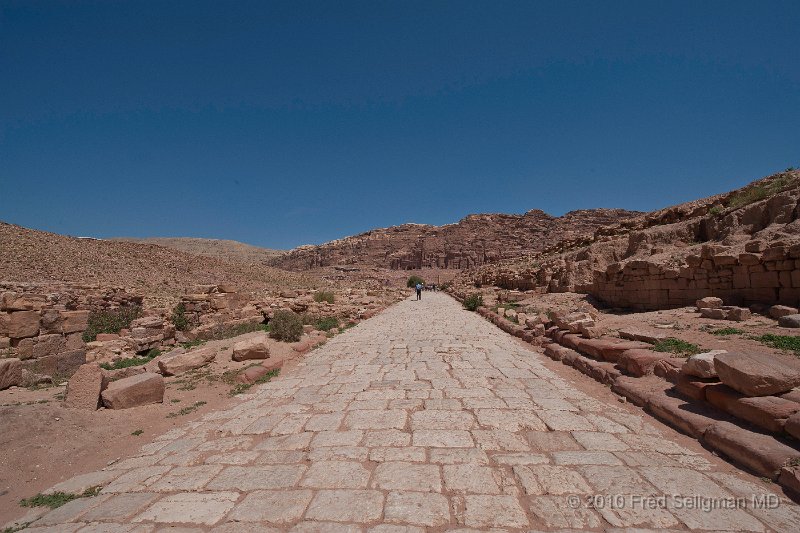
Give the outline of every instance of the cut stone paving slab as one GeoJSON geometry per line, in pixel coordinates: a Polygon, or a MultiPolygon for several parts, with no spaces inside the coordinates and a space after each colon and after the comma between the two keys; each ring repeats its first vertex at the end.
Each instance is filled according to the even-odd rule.
{"type": "Polygon", "coordinates": [[[202,493],[178,493],[164,497],[138,516],[133,519],[134,522],[149,521],[167,523],[186,523],[211,526],[218,522],[234,507],[234,503],[239,497],[238,493],[232,492],[206,492],[202,493]]]}
{"type": "Polygon", "coordinates": [[[237,504],[227,519],[244,522],[267,522],[273,524],[290,524],[301,518],[312,498],[313,494],[312,490],[281,490],[279,491],[256,491],[247,495],[244,500],[237,504]]]}
{"type": "Polygon", "coordinates": [[[369,522],[379,519],[383,511],[384,496],[382,492],[373,490],[322,490],[317,493],[306,513],[306,518],[313,520],[328,520],[340,522],[369,522]]]}

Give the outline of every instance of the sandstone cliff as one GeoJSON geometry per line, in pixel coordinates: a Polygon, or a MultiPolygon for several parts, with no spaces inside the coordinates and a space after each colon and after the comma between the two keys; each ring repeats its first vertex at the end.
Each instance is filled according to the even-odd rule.
{"type": "Polygon", "coordinates": [[[522,215],[494,214],[469,215],[457,223],[443,226],[408,224],[387,228],[377,229],[317,246],[303,246],[290,251],[274,260],[273,265],[292,270],[305,270],[320,267],[353,265],[379,267],[400,270],[427,268],[466,269],[544,250],[554,242],[578,242],[591,237],[595,229],[641,214],[620,209],[575,210],[560,217],[554,217],[540,210],[532,210],[522,215]]]}

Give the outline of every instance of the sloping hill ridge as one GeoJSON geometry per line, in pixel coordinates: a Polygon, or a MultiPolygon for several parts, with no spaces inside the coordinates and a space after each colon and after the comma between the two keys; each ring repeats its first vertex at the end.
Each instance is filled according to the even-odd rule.
{"type": "Polygon", "coordinates": [[[126,288],[147,295],[181,295],[198,284],[233,283],[242,291],[256,291],[290,287],[313,286],[313,281],[304,276],[263,265],[239,261],[226,261],[212,257],[201,257],[155,245],[71,237],[35,230],[0,222],[0,282],[46,283],[56,282],[126,288]]]}
{"type": "Polygon", "coordinates": [[[427,268],[465,269],[541,251],[555,241],[588,238],[599,227],[617,223],[642,213],[620,209],[590,209],[570,212],[560,217],[554,217],[540,210],[532,210],[522,215],[506,214],[483,214],[469,215],[457,223],[441,226],[410,224],[372,230],[361,234],[333,241],[317,246],[303,246],[292,250],[274,259],[272,265],[291,270],[305,270],[320,267],[353,265],[379,267],[400,270],[427,268]]]}
{"type": "Polygon", "coordinates": [[[232,260],[251,263],[266,263],[283,254],[283,250],[268,249],[232,240],[179,237],[134,238],[122,237],[110,239],[112,241],[156,245],[191,254],[213,257],[224,260],[232,260]]]}

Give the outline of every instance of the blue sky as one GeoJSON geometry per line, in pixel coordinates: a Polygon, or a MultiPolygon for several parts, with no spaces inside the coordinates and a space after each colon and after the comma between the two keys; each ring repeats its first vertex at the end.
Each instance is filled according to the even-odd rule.
{"type": "Polygon", "coordinates": [[[800,48],[797,42],[800,1],[435,2],[61,1],[1,1],[0,14],[0,220],[54,232],[83,236],[185,236],[233,239],[269,247],[287,248],[405,222],[444,224],[478,212],[520,213],[536,207],[557,215],[576,208],[613,207],[648,210],[725,191],[800,162],[800,48]]]}

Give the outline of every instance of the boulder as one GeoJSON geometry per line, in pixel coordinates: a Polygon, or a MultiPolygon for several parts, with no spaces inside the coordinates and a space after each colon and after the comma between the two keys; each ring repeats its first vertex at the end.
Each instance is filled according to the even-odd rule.
{"type": "Polygon", "coordinates": [[[0,361],[0,390],[19,385],[22,381],[22,373],[23,367],[21,361],[16,358],[2,358],[0,361]]]}
{"type": "Polygon", "coordinates": [[[40,322],[40,313],[37,311],[16,311],[7,315],[6,329],[7,331],[6,336],[13,338],[23,338],[36,336],[39,332],[40,322]]]}
{"type": "Polygon", "coordinates": [[[101,395],[104,406],[111,409],[124,409],[154,403],[162,403],[165,389],[164,379],[161,375],[152,373],[143,373],[110,383],[101,395]]]}
{"type": "Polygon", "coordinates": [[[237,375],[237,380],[241,383],[250,384],[254,383],[259,379],[265,375],[271,370],[261,365],[257,365],[248,368],[244,370],[237,375]]]}
{"type": "Polygon", "coordinates": [[[724,320],[727,316],[727,312],[720,308],[699,308],[702,317],[712,319],[719,320],[724,320]]]}
{"type": "Polygon", "coordinates": [[[680,373],[700,378],[715,378],[717,374],[714,364],[715,355],[728,352],[725,350],[713,350],[711,351],[690,356],[682,367],[680,373]]]}
{"type": "Polygon", "coordinates": [[[705,388],[706,400],[716,407],[740,419],[748,421],[757,426],[772,432],[782,432],[788,418],[800,410],[800,405],[792,401],[773,396],[751,397],[744,396],[723,384],[717,384],[705,388]]]}
{"type": "Polygon", "coordinates": [[[62,311],[60,312],[62,320],[62,331],[65,334],[85,331],[88,326],[89,310],[82,310],[80,311],[62,311]]]}
{"type": "Polygon", "coordinates": [[[696,301],[696,306],[698,310],[705,309],[716,309],[722,307],[723,303],[722,299],[717,297],[705,297],[696,301]]]}
{"type": "Polygon", "coordinates": [[[744,465],[760,475],[773,480],[777,479],[780,469],[789,461],[800,456],[800,452],[780,442],[771,436],[747,430],[728,422],[722,421],[713,425],[702,435],[702,442],[717,451],[744,465]]]}
{"type": "Polygon", "coordinates": [[[72,408],[90,410],[96,410],[100,403],[100,397],[103,390],[108,382],[102,369],[95,363],[89,363],[80,366],[68,382],[65,395],[64,406],[68,408],[72,408]]]}
{"type": "Polygon", "coordinates": [[[732,306],[725,309],[726,314],[725,319],[732,321],[744,321],[750,319],[752,315],[750,310],[746,308],[732,306]]]}
{"type": "Polygon", "coordinates": [[[770,307],[768,312],[769,316],[775,319],[779,319],[784,316],[791,315],[795,315],[800,313],[797,308],[787,306],[783,305],[774,305],[770,307]]]}
{"type": "Polygon", "coordinates": [[[622,368],[629,374],[636,377],[652,374],[656,363],[665,358],[665,354],[645,349],[632,349],[623,352],[618,361],[618,365],[622,368]]]}
{"type": "Polygon", "coordinates": [[[268,338],[265,334],[246,339],[238,342],[234,344],[232,358],[235,361],[239,361],[255,359],[265,359],[269,357],[268,338]]]}
{"type": "Polygon", "coordinates": [[[797,439],[800,439],[800,412],[797,412],[788,418],[784,426],[784,431],[797,439]]]}
{"type": "Polygon", "coordinates": [[[158,361],[158,366],[159,370],[163,375],[168,376],[177,375],[206,365],[215,359],[217,353],[215,349],[207,347],[193,350],[187,352],[179,351],[179,353],[170,352],[158,361]]]}
{"type": "Polygon", "coordinates": [[[800,314],[794,314],[790,315],[784,315],[778,319],[778,325],[782,327],[789,328],[800,328],[800,314]]]}
{"type": "Polygon", "coordinates": [[[784,393],[789,391],[800,384],[800,362],[792,361],[778,356],[766,354],[756,354],[741,352],[731,352],[715,355],[715,368],[720,379],[723,383],[747,396],[766,396],[784,393]]]}

